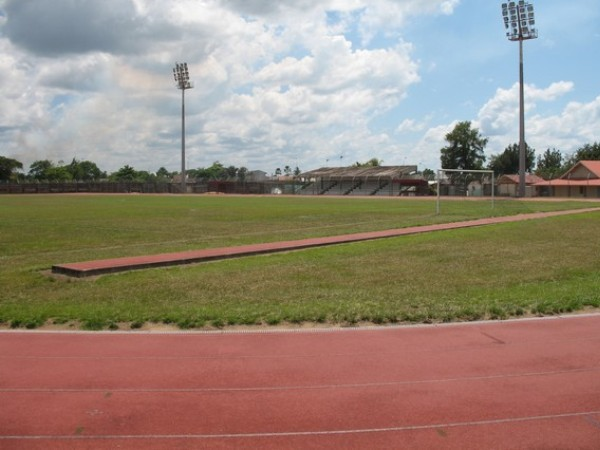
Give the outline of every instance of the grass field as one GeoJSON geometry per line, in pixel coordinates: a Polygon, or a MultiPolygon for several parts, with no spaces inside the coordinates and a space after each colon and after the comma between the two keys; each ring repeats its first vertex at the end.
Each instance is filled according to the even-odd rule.
{"type": "Polygon", "coordinates": [[[499,200],[493,210],[489,201],[443,201],[441,215],[435,215],[435,203],[428,199],[288,197],[96,195],[0,196],[0,325],[31,328],[47,324],[62,324],[89,329],[137,328],[148,323],[174,324],[182,328],[213,327],[313,322],[342,324],[453,321],[556,313],[600,307],[600,212],[396,238],[195,265],[138,271],[83,280],[51,277],[47,272],[53,264],[99,259],[351,233],[513,214],[593,207],[585,202],[546,202],[499,200]]]}

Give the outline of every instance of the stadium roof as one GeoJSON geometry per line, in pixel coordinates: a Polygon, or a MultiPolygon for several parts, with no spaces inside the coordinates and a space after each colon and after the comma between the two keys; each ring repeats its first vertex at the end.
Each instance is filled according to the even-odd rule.
{"type": "Polygon", "coordinates": [[[398,179],[403,178],[415,173],[418,167],[413,165],[411,166],[395,166],[341,167],[333,167],[335,168],[326,167],[302,173],[299,177],[310,178],[381,178],[398,179]]]}

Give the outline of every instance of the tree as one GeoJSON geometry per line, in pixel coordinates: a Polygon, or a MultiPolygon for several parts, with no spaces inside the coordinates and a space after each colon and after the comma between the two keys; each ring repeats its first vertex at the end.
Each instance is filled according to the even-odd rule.
{"type": "Polygon", "coordinates": [[[45,180],[52,182],[58,182],[71,181],[73,178],[70,172],[68,171],[67,166],[51,166],[45,173],[45,180]]]}
{"type": "Polygon", "coordinates": [[[147,171],[136,171],[135,174],[135,181],[142,182],[151,182],[155,180],[156,176],[153,174],[147,171]]]}
{"type": "Polygon", "coordinates": [[[478,129],[471,129],[471,122],[465,121],[457,124],[451,133],[446,134],[445,139],[449,145],[441,149],[441,160],[442,168],[447,169],[481,170],[486,159],[484,153],[484,149],[487,144],[488,139],[481,136],[478,129]]]}
{"type": "Polygon", "coordinates": [[[228,178],[233,180],[236,179],[238,172],[238,168],[232,165],[225,169],[225,172],[228,178]]]}
{"type": "Polygon", "coordinates": [[[205,181],[226,179],[228,175],[227,170],[219,161],[215,161],[210,167],[206,168],[200,168],[196,169],[188,170],[188,177],[194,178],[205,181]]]}
{"type": "Polygon", "coordinates": [[[172,177],[172,175],[166,168],[162,167],[156,171],[156,174],[157,178],[162,179],[171,179],[172,177]]]}
{"type": "Polygon", "coordinates": [[[370,160],[364,163],[357,162],[351,167],[378,167],[382,166],[383,162],[384,161],[377,158],[371,158],[370,160]]]}
{"type": "Polygon", "coordinates": [[[297,166],[296,166],[293,173],[294,176],[298,176],[302,173],[299,167],[297,166]]]}
{"type": "Polygon", "coordinates": [[[290,166],[288,165],[286,165],[283,170],[283,171],[286,176],[290,176],[292,174],[292,170],[290,166]]]}
{"type": "Polygon", "coordinates": [[[596,142],[593,144],[587,144],[580,148],[572,155],[567,159],[563,168],[564,172],[568,171],[571,168],[580,161],[589,160],[600,160],[600,142],[596,142]]]}
{"type": "Polygon", "coordinates": [[[115,173],[111,174],[110,178],[116,181],[132,181],[136,178],[137,174],[134,168],[128,165],[121,168],[115,173]]]}
{"type": "MultiPolygon", "coordinates": [[[[186,172],[187,178],[191,180],[201,180],[203,179],[202,174],[204,169],[188,169],[186,172]]],[[[161,178],[165,178],[165,174],[162,172],[159,174],[157,171],[157,175],[161,178]]],[[[177,172],[173,173],[173,177],[179,173],[177,172]]],[[[170,175],[169,178],[171,178],[170,175]]]]}
{"type": "MultiPolygon", "coordinates": [[[[502,154],[492,156],[488,168],[493,171],[497,177],[505,174],[519,174],[519,157],[520,151],[519,144],[515,144],[509,145],[502,154]]],[[[535,150],[531,148],[526,144],[526,172],[531,173],[535,164],[535,150]]]]}
{"type": "Polygon", "coordinates": [[[225,168],[219,161],[215,161],[209,168],[205,169],[208,179],[220,180],[224,178],[226,173],[225,168]]]}
{"type": "Polygon", "coordinates": [[[54,167],[54,164],[49,160],[36,160],[30,165],[30,169],[28,173],[28,176],[34,179],[39,181],[43,180],[47,180],[48,178],[47,174],[50,169],[54,167]]]}
{"type": "Polygon", "coordinates": [[[536,175],[548,180],[558,178],[563,172],[563,155],[558,149],[547,149],[543,155],[538,156],[537,163],[536,175]]]}
{"type": "Polygon", "coordinates": [[[0,181],[9,181],[15,177],[17,170],[23,168],[23,164],[17,160],[10,158],[5,157],[0,155],[0,181]]]}
{"type": "Polygon", "coordinates": [[[596,142],[593,144],[587,144],[577,150],[576,154],[578,161],[587,160],[600,160],[600,142],[596,142]]]}
{"type": "Polygon", "coordinates": [[[434,180],[435,178],[435,174],[434,170],[426,168],[426,169],[423,170],[422,175],[425,179],[430,180],[434,180]]]}
{"type": "Polygon", "coordinates": [[[95,180],[106,177],[106,173],[101,171],[96,164],[90,161],[78,161],[74,158],[70,164],[66,165],[60,160],[58,166],[49,160],[38,160],[33,162],[28,173],[28,178],[40,181],[71,181],[69,180],[86,181],[95,180]]]}
{"type": "Polygon", "coordinates": [[[74,158],[70,164],[66,166],[66,170],[71,174],[71,178],[75,180],[83,181],[87,181],[96,180],[106,176],[106,174],[101,171],[96,164],[90,161],[78,161],[74,158]]]}

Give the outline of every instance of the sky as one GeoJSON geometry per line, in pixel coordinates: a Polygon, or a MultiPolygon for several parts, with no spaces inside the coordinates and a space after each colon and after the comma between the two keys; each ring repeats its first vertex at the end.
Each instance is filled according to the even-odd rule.
{"type": "MultiPolygon", "coordinates": [[[[186,168],[208,167],[214,162],[273,173],[276,168],[299,167],[303,172],[322,167],[346,166],[378,157],[386,165],[418,165],[419,170],[440,168],[440,149],[446,145],[444,137],[460,121],[470,121],[489,141],[485,150],[488,159],[519,140],[519,44],[506,39],[500,1],[473,0],[191,0],[0,0],[0,155],[21,161],[26,172],[33,161],[47,159],[57,164],[90,160],[109,173],[127,165],[154,173],[161,167],[177,172],[181,166],[181,95],[171,73],[176,62],[187,62],[194,88],[185,91],[186,121],[186,168]]],[[[526,140],[539,156],[549,147],[569,155],[585,144],[600,141],[600,2],[596,0],[533,0],[539,38],[524,42],[526,140]]]]}

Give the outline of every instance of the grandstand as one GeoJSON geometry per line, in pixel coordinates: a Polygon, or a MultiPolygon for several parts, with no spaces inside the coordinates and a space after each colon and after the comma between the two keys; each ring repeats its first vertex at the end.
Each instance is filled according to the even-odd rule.
{"type": "Polygon", "coordinates": [[[302,187],[297,193],[302,195],[359,196],[405,196],[428,195],[428,183],[426,179],[417,173],[417,166],[377,166],[375,167],[344,167],[332,168],[326,167],[302,173],[298,177],[302,183],[302,187]]]}

